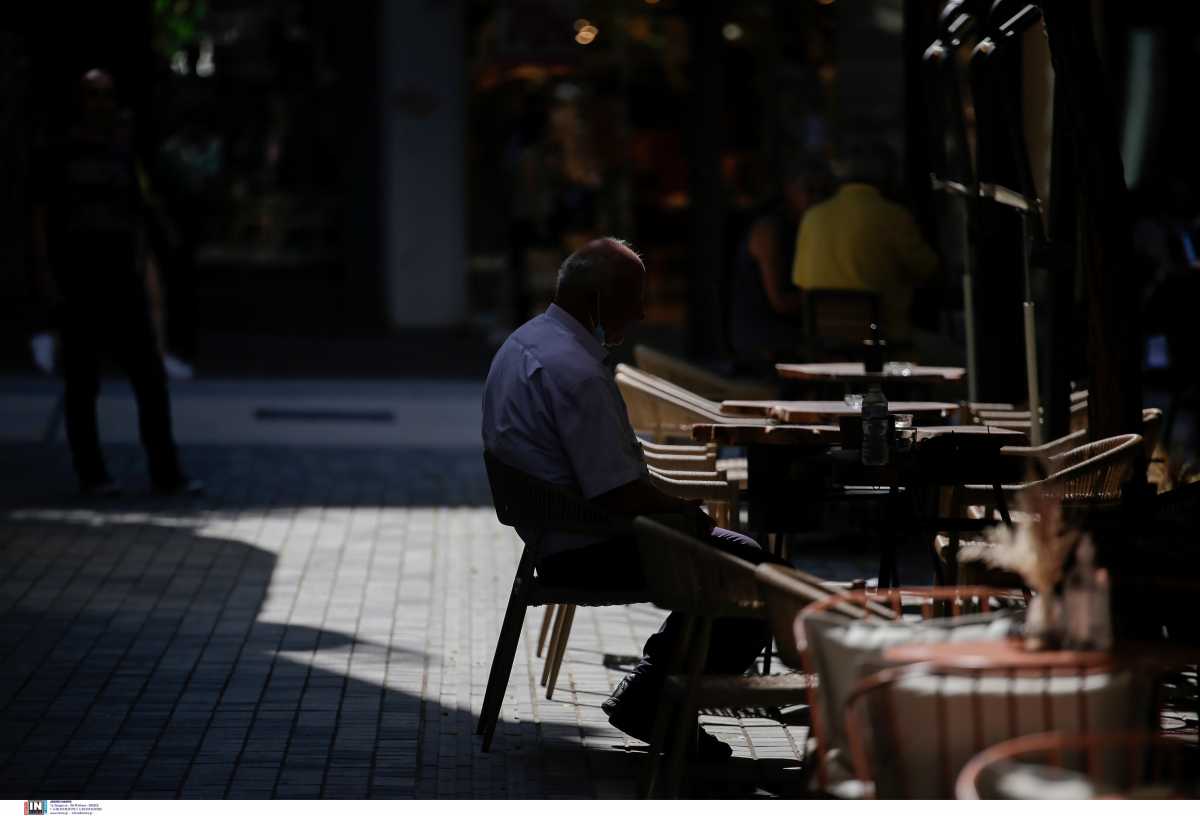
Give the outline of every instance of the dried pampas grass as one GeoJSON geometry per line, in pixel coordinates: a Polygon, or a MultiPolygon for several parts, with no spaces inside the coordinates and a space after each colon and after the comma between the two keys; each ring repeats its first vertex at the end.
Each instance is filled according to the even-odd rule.
{"type": "Polygon", "coordinates": [[[981,561],[990,567],[1019,574],[1028,587],[1042,594],[1051,593],[1063,575],[1064,564],[1070,554],[1086,534],[1065,524],[1059,498],[1033,490],[1022,502],[1023,516],[1012,529],[1002,524],[985,533],[989,546],[965,549],[959,556],[964,561],[981,561]]]}

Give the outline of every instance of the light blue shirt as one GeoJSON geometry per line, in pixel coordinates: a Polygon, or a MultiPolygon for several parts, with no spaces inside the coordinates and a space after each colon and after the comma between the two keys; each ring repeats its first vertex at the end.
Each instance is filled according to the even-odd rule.
{"type": "MultiPolygon", "coordinates": [[[[631,482],[648,477],[645,461],[602,345],[580,322],[555,304],[520,327],[503,344],[493,359],[484,390],[482,434],[484,446],[502,461],[530,475],[574,491],[589,499],[631,482]]],[[[542,544],[542,555],[555,553],[597,542],[595,537],[566,534],[548,534],[542,544]]],[[[528,531],[517,530],[529,542],[528,531]]]]}

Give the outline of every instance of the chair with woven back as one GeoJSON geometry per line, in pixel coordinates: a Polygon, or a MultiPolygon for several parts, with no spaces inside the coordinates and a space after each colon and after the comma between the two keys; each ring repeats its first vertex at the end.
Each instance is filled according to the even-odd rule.
{"type": "Polygon", "coordinates": [[[664,444],[639,440],[642,447],[642,453],[648,465],[667,471],[682,471],[711,472],[716,470],[717,452],[715,445],[664,444]]]}
{"type": "Polygon", "coordinates": [[[647,373],[678,385],[713,401],[771,399],[778,397],[778,388],[773,385],[752,381],[733,379],[719,375],[692,363],[643,344],[636,344],[633,349],[633,358],[637,368],[647,373]]]}
{"type": "Polygon", "coordinates": [[[647,797],[659,792],[660,769],[665,748],[668,767],[662,778],[662,791],[668,796],[678,796],[689,738],[695,739],[695,719],[699,709],[717,706],[746,707],[776,707],[803,701],[808,686],[805,676],[797,674],[765,675],[707,675],[702,672],[707,660],[713,621],[719,618],[765,618],[766,609],[758,590],[755,565],[649,518],[639,517],[634,522],[640,558],[654,604],[662,608],[687,615],[687,624],[665,685],[653,730],[643,791],[647,797]],[[673,717],[673,733],[668,731],[673,717]]]}
{"type": "MultiPolygon", "coordinates": [[[[620,363],[616,370],[615,379],[627,407],[631,423],[637,433],[658,442],[674,440],[690,440],[692,425],[730,422],[731,418],[720,413],[720,404],[702,397],[679,386],[620,363]]],[[[767,420],[738,417],[738,424],[768,424],[767,420]]]]}
{"type": "MultiPolygon", "coordinates": [[[[739,484],[745,479],[743,471],[719,469],[715,446],[688,444],[672,444],[641,439],[643,455],[654,476],[659,479],[657,487],[680,498],[699,498],[709,502],[725,527],[737,518],[737,497],[730,494],[727,475],[739,484]],[[696,485],[680,485],[684,481],[704,482],[696,485]]],[[[541,682],[549,699],[553,696],[575,611],[570,605],[562,607],[550,604],[545,608],[535,653],[540,658],[548,647],[541,682]]],[[[637,432],[653,436],[657,440],[668,438],[683,438],[686,433],[668,434],[657,432],[662,406],[645,390],[626,391],[622,388],[632,425],[637,432]]],[[[622,375],[642,379],[661,390],[675,389],[673,385],[624,365],[618,365],[617,381],[620,387],[622,375]]]]}
{"type": "Polygon", "coordinates": [[[849,739],[840,714],[856,681],[882,663],[882,648],[899,643],[952,639],[968,632],[998,633],[1011,624],[1009,618],[992,618],[989,614],[1025,602],[1019,594],[987,587],[907,587],[876,592],[840,590],[818,598],[806,581],[796,579],[789,570],[761,565],[756,573],[768,608],[774,638],[782,661],[809,674],[808,701],[815,748],[815,772],[818,789],[837,796],[861,796],[848,764],[849,739]]]}
{"type": "Polygon", "coordinates": [[[970,759],[959,773],[955,786],[957,800],[1004,799],[1200,799],[1200,753],[1187,741],[1165,735],[1136,730],[1124,732],[1063,733],[1059,731],[1021,736],[989,746],[970,759]]]}
{"type": "Polygon", "coordinates": [[[845,703],[845,730],[849,734],[855,775],[866,791],[879,798],[953,798],[957,778],[974,755],[1006,740],[1053,731],[1081,733],[1147,729],[1155,708],[1153,686],[1132,667],[1116,665],[1087,652],[1026,653],[1018,665],[1002,660],[992,662],[973,654],[958,663],[943,661],[888,668],[860,680],[845,703]]]}
{"type": "MultiPolygon", "coordinates": [[[[740,492],[738,484],[728,480],[719,472],[683,471],[662,471],[650,465],[649,470],[651,483],[660,490],[677,498],[703,502],[716,524],[727,529],[736,527],[740,492]]],[[[575,604],[546,604],[536,650],[537,656],[542,657],[544,647],[548,648],[540,683],[546,690],[546,699],[552,699],[566,651],[575,613],[575,604]]]]}
{"type": "MultiPolygon", "coordinates": [[[[1088,434],[1086,426],[1037,446],[1013,445],[1001,448],[1001,455],[1011,460],[1015,467],[1012,473],[1027,473],[1031,464],[1043,463],[1053,457],[1088,443],[1088,434]]],[[[1153,461],[1161,431],[1163,416],[1161,408],[1143,408],[1141,433],[1144,441],[1144,449],[1147,461],[1153,461]]]]}
{"type": "Polygon", "coordinates": [[[476,733],[483,736],[483,751],[489,750],[502,707],[526,612],[529,607],[551,604],[599,606],[624,605],[648,601],[645,592],[584,590],[546,585],[535,573],[544,535],[550,531],[607,536],[629,534],[629,521],[608,514],[568,490],[535,478],[503,462],[490,452],[484,451],[484,459],[496,513],[501,524],[520,529],[532,535],[533,541],[524,545],[494,654],[476,733]]]}
{"type": "MultiPolygon", "coordinates": [[[[1037,497],[1051,497],[1060,502],[1066,515],[1075,518],[1118,506],[1121,496],[1121,488],[1128,480],[1144,440],[1140,434],[1125,434],[1072,447],[1043,459],[1048,473],[1045,477],[1002,487],[1008,507],[1018,507],[1037,497]]],[[[998,580],[1004,585],[1012,585],[1012,576],[999,576],[993,572],[979,572],[973,567],[963,574],[959,568],[961,550],[992,546],[981,538],[961,543],[955,533],[936,535],[933,544],[940,576],[945,583],[991,583],[998,580]]],[[[982,518],[990,518],[995,494],[993,485],[962,485],[953,488],[950,497],[952,513],[970,513],[970,507],[983,507],[982,518]]]]}
{"type": "MultiPolygon", "coordinates": [[[[716,424],[731,421],[731,417],[721,414],[719,404],[663,379],[623,364],[618,364],[615,379],[626,405],[631,425],[642,439],[648,463],[656,466],[661,464],[652,460],[661,455],[670,455],[670,442],[683,443],[685,447],[696,447],[690,443],[692,426],[696,424],[716,424]]],[[[715,460],[715,468],[745,488],[748,476],[748,464],[746,458],[716,458],[716,450],[714,446],[709,448],[715,460]]],[[[736,417],[738,425],[770,425],[767,419],[736,417]]],[[[664,471],[677,468],[663,467],[664,471]]]]}

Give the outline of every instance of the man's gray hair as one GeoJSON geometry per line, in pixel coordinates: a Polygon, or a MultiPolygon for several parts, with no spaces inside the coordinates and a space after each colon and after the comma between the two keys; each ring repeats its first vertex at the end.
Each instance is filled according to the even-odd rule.
{"type": "Polygon", "coordinates": [[[590,242],[564,260],[558,271],[556,297],[577,295],[598,292],[608,279],[605,273],[610,269],[614,259],[626,251],[639,260],[641,258],[627,241],[613,237],[604,237],[590,242]]]}

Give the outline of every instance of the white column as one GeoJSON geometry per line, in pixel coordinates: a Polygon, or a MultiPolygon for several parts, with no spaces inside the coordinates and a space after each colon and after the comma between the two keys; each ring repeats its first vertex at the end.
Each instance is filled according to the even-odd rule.
{"type": "Polygon", "coordinates": [[[437,327],[461,324],[466,316],[467,260],[465,190],[465,90],[464,17],[462,1],[414,2],[383,0],[380,15],[381,185],[382,237],[381,255],[389,320],[394,327],[437,327]]]}

